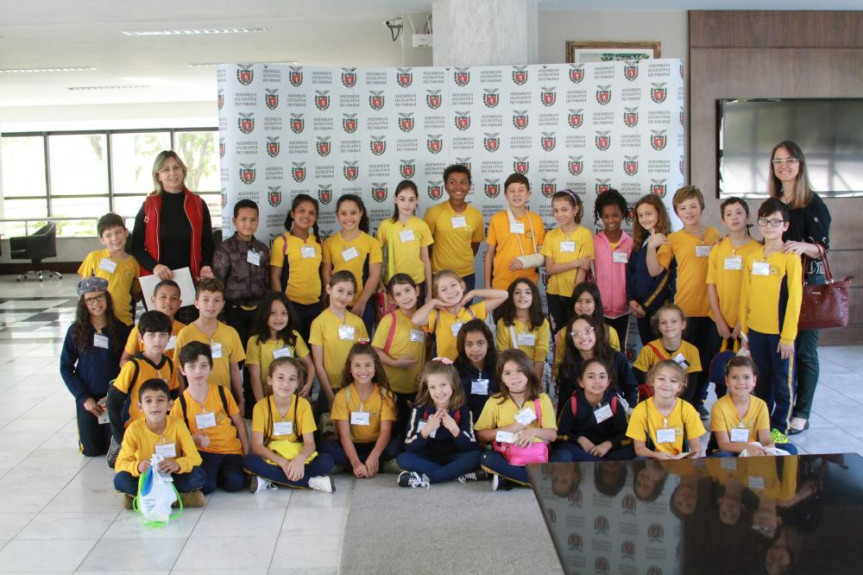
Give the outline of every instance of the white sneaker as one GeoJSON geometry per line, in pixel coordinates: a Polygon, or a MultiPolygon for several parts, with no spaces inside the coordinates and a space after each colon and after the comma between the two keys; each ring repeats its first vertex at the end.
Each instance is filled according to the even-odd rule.
{"type": "Polygon", "coordinates": [[[335,492],[335,484],[332,476],[317,476],[309,478],[309,488],[320,491],[331,493],[335,492]]]}
{"type": "Polygon", "coordinates": [[[257,476],[252,476],[250,484],[250,492],[254,494],[262,492],[267,490],[278,489],[278,487],[268,480],[262,478],[257,476]]]}

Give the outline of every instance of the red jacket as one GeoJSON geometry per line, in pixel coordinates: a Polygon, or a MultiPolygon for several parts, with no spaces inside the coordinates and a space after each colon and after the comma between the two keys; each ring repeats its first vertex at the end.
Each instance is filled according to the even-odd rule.
{"type": "MultiPolygon", "coordinates": [[[[190,223],[192,232],[190,262],[190,270],[193,278],[199,278],[202,259],[203,199],[184,188],[182,192],[184,196],[184,211],[190,223]]],[[[146,198],[144,205],[144,221],[146,228],[145,239],[145,249],[156,261],[160,261],[160,245],[159,240],[160,218],[162,203],[162,194],[152,194],[146,198]]],[[[141,266],[141,275],[152,275],[151,271],[147,270],[141,266]]]]}

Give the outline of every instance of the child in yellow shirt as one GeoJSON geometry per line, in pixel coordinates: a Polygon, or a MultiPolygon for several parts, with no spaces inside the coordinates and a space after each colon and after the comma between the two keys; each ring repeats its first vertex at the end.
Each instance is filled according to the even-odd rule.
{"type": "Polygon", "coordinates": [[[384,281],[388,282],[396,273],[404,273],[410,276],[416,285],[421,287],[421,300],[425,300],[425,293],[431,293],[432,274],[428,248],[434,243],[431,232],[427,224],[415,215],[416,208],[419,198],[417,187],[411,180],[404,180],[397,185],[395,192],[395,212],[392,217],[382,221],[377,231],[377,238],[386,254],[384,281]]]}
{"type": "Polygon", "coordinates": [[[533,362],[537,377],[542,380],[550,345],[550,328],[548,320],[544,316],[539,290],[530,279],[521,278],[516,280],[509,286],[507,299],[502,306],[501,318],[497,321],[496,340],[496,347],[499,352],[512,348],[524,351],[533,362]]]}
{"type": "MultiPolygon", "coordinates": [[[[178,284],[172,280],[162,280],[155,287],[151,300],[151,309],[164,313],[171,321],[171,328],[170,337],[165,349],[172,357],[176,344],[177,337],[185,325],[174,319],[182,304],[181,292],[178,284]]],[[[140,335],[136,326],[132,328],[125,345],[120,362],[121,367],[137,353],[144,350],[140,335]]]]}

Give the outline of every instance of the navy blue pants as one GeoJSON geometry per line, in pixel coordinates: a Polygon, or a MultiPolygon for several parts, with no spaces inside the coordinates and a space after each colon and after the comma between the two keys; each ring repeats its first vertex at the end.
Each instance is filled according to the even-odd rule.
{"type": "Polygon", "coordinates": [[[548,294],[547,297],[549,315],[552,321],[552,334],[556,334],[560,329],[566,326],[574,311],[572,298],[565,296],[553,294],[548,294]]]}
{"type": "Polygon", "coordinates": [[[76,402],[76,415],[79,438],[79,448],[83,455],[90,457],[100,456],[106,454],[110,445],[111,435],[110,425],[106,424],[99,424],[97,417],[85,409],[82,404],[76,402]]]}
{"type": "Polygon", "coordinates": [[[311,323],[322,312],[320,303],[308,304],[301,304],[291,301],[296,312],[296,316],[299,326],[297,330],[303,338],[304,342],[308,344],[310,332],[311,323]]]}
{"type": "Polygon", "coordinates": [[[687,386],[682,393],[681,397],[696,407],[703,405],[708,393],[709,381],[709,367],[711,359],[717,354],[720,344],[719,339],[712,320],[708,317],[692,317],[687,319],[687,326],[683,336],[684,340],[692,344],[698,349],[702,370],[688,378],[687,386]]]}
{"type": "Polygon", "coordinates": [[[602,458],[594,456],[583,449],[577,443],[569,442],[562,442],[555,448],[568,453],[571,458],[570,460],[575,462],[616,461],[632,460],[635,456],[632,445],[623,446],[616,449],[612,449],[602,458]]]}
{"type": "MultiPolygon", "coordinates": [[[[492,450],[483,452],[481,459],[481,466],[488,471],[525,486],[529,485],[529,480],[525,466],[515,466],[508,463],[502,454],[492,450]]],[[[551,463],[571,461],[569,453],[558,449],[550,449],[549,460],[551,463]]]]}
{"type": "Polygon", "coordinates": [[[204,494],[209,494],[215,491],[217,486],[228,492],[235,492],[241,490],[246,482],[242,464],[244,456],[236,454],[221,454],[211,453],[200,450],[199,452],[203,460],[201,467],[204,471],[206,476],[202,490],[204,494]]]}
{"type": "MultiPolygon", "coordinates": [[[[341,445],[340,441],[338,440],[323,440],[319,448],[319,452],[329,454],[336,464],[340,465],[347,471],[352,470],[352,465],[341,445]]],[[[393,436],[380,456],[379,461],[381,466],[387,461],[396,458],[403,448],[402,441],[398,436],[394,435],[393,436]]],[[[353,443],[360,461],[364,462],[374,448],[375,443],[359,443],[355,442],[353,443]]]]}
{"type": "MultiPolygon", "coordinates": [[[[202,489],[205,481],[205,473],[201,466],[195,466],[189,473],[172,475],[174,485],[179,493],[188,493],[202,489]]],[[[115,489],[131,496],[136,496],[138,492],[139,477],[135,477],[130,473],[125,471],[121,471],[115,474],[114,483],[115,489]]]]}
{"type": "Polygon", "coordinates": [[[777,350],[781,336],[777,334],[764,334],[750,329],[748,335],[749,340],[748,345],[754,361],[758,369],[758,375],[755,391],[755,395],[767,403],[770,414],[770,426],[786,434],[789,427],[792,409],[794,404],[796,383],[795,356],[794,352],[789,359],[782,359],[777,350]]]}
{"type": "Polygon", "coordinates": [[[317,476],[328,475],[332,470],[334,465],[332,457],[324,453],[320,453],[310,462],[305,465],[303,478],[297,481],[292,481],[288,479],[281,467],[269,463],[262,457],[251,453],[243,458],[243,467],[247,473],[261,477],[274,483],[290,487],[308,487],[309,479],[317,476]]]}
{"type": "Polygon", "coordinates": [[[427,475],[431,483],[440,483],[455,480],[460,476],[479,469],[481,452],[476,449],[470,451],[453,453],[444,455],[429,455],[412,452],[405,452],[398,455],[397,461],[400,468],[405,470],[427,475]]]}

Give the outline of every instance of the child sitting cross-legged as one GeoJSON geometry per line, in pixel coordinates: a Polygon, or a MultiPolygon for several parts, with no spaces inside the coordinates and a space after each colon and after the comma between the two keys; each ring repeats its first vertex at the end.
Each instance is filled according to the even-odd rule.
{"type": "Polygon", "coordinates": [[[151,458],[155,452],[165,458],[160,462],[158,471],[163,474],[170,474],[185,507],[201,507],[204,503],[204,497],[201,491],[205,480],[205,473],[201,466],[202,460],[189,431],[180,419],[168,416],[172,403],[168,386],[162,379],[153,378],[143,382],[138,389],[137,400],[138,409],[143,412],[144,417],[133,422],[124,435],[121,449],[116,461],[115,488],[126,495],[125,506],[130,509],[138,490],[139,477],[151,466],[151,458]]]}

